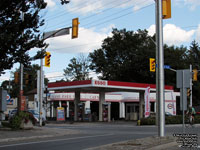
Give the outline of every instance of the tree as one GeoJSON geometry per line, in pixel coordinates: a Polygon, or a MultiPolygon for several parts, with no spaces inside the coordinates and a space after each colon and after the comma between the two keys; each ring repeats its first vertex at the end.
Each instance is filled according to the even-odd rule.
{"type": "Polygon", "coordinates": [[[25,65],[29,65],[31,60],[44,57],[44,53],[47,46],[42,39],[39,28],[44,24],[44,22],[39,15],[39,12],[46,7],[46,3],[42,0],[1,0],[0,11],[0,49],[1,53],[0,57],[1,61],[0,64],[0,76],[4,71],[4,70],[12,68],[13,64],[18,62],[25,65]],[[29,56],[28,51],[32,48],[37,48],[42,49],[37,52],[36,56],[32,58],[29,56]],[[20,16],[23,11],[24,17],[20,16]]]}
{"type": "Polygon", "coordinates": [[[70,61],[70,62],[66,68],[65,70],[64,68],[64,76],[65,76],[67,81],[75,81],[86,80],[90,79],[89,76],[89,59],[83,55],[81,54],[80,56],[76,58],[74,56],[70,61]]]}
{"type": "MultiPolygon", "coordinates": [[[[199,45],[196,41],[192,41],[191,46],[190,44],[190,49],[186,52],[188,53],[187,57],[188,55],[186,62],[187,60],[187,63],[188,69],[190,64],[191,64],[194,70],[195,69],[200,70],[199,63],[200,65],[200,49],[199,45]]],[[[200,103],[199,99],[200,95],[200,88],[199,90],[200,82],[200,74],[198,71],[198,81],[193,81],[193,87],[192,91],[193,91],[192,93],[193,105],[199,105],[200,103]]]]}
{"type": "MultiPolygon", "coordinates": [[[[37,72],[40,68],[40,66],[36,64],[28,66],[25,68],[24,69],[24,81],[23,79],[24,87],[24,93],[26,96],[26,93],[36,88],[37,88],[37,72]]],[[[9,84],[13,87],[11,88],[10,89],[10,93],[11,97],[18,97],[19,93],[19,84],[16,84],[14,81],[14,74],[15,72],[19,72],[20,69],[18,68],[13,72],[12,73],[12,80],[8,81],[7,80],[3,82],[2,83],[1,87],[2,87],[7,90],[8,90],[8,87],[7,87],[9,84]]],[[[44,84],[46,85],[48,84],[48,80],[46,77],[44,80],[44,84]]]]}
{"type": "MultiPolygon", "coordinates": [[[[188,69],[189,66],[188,66],[186,61],[187,57],[187,48],[182,46],[180,47],[170,46],[164,45],[164,53],[165,53],[164,57],[165,65],[169,65],[172,68],[176,70],[184,69],[188,69]]],[[[171,85],[175,87],[176,87],[176,72],[166,69],[165,70],[165,84],[167,85],[171,85]]]]}
{"type": "Polygon", "coordinates": [[[149,58],[155,58],[155,51],[156,47],[153,41],[154,37],[149,36],[147,30],[138,30],[137,32],[122,30],[113,29],[112,33],[113,35],[112,37],[108,37],[103,41],[102,48],[98,49],[93,52],[89,54],[91,61],[91,69],[98,73],[102,74],[101,79],[107,80],[126,81],[130,82],[151,83],[155,83],[155,73],[149,72],[149,58]]]}

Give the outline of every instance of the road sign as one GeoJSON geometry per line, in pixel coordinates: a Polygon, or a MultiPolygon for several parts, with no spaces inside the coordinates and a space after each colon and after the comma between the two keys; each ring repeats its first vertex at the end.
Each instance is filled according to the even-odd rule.
{"type": "Polygon", "coordinates": [[[182,70],[177,70],[176,79],[176,84],[177,88],[189,88],[190,86],[190,82],[191,74],[189,69],[186,69],[182,70]]]}
{"type": "Polygon", "coordinates": [[[164,69],[171,69],[171,66],[167,65],[164,65],[164,69]]]}

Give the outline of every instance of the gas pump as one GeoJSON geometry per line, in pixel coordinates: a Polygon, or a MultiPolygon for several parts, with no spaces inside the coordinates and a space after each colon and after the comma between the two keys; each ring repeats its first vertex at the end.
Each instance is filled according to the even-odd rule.
{"type": "Polygon", "coordinates": [[[83,121],[84,107],[84,103],[79,103],[78,106],[78,121],[83,121]]]}
{"type": "Polygon", "coordinates": [[[104,122],[108,121],[108,105],[109,104],[105,103],[103,105],[103,121],[106,121],[104,122]]]}

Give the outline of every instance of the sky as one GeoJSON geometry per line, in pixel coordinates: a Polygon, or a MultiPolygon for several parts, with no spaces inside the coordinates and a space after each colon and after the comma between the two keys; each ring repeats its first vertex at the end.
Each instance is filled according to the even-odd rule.
{"type": "MultiPolygon", "coordinates": [[[[67,67],[73,57],[78,57],[82,54],[86,57],[91,52],[101,47],[102,41],[107,37],[112,35],[112,28],[123,29],[125,28],[128,31],[136,31],[139,29],[144,29],[148,30],[149,35],[153,35],[155,32],[155,4],[154,0],[71,0],[67,5],[61,5],[59,0],[45,0],[47,3],[47,8],[41,12],[41,16],[45,21],[45,25],[40,28],[41,32],[47,32],[72,26],[72,19],[78,17],[80,22],[79,27],[79,34],[77,39],[71,39],[71,30],[70,34],[47,39],[45,42],[49,44],[48,48],[45,50],[51,53],[51,67],[44,67],[45,76],[52,82],[64,78],[63,73],[64,73],[63,69],[67,67]]],[[[163,38],[165,44],[177,46],[185,46],[189,48],[191,42],[195,40],[200,44],[200,0],[171,0],[172,18],[163,20],[163,38]]],[[[11,72],[18,68],[20,64],[15,64],[12,69],[6,70],[5,74],[0,76],[0,83],[5,80],[13,79],[11,72]]],[[[32,57],[36,53],[37,49],[31,49],[30,54],[32,57]]],[[[40,64],[40,60],[31,62],[33,64],[40,64]]],[[[91,76],[95,77],[95,73],[91,72],[91,76]]]]}

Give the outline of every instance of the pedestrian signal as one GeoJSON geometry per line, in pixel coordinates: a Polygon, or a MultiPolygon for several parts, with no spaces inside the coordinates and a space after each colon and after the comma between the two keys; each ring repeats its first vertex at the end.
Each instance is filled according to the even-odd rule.
{"type": "Polygon", "coordinates": [[[155,72],[156,67],[156,63],[154,58],[151,58],[149,59],[150,63],[150,72],[155,72]]]}
{"type": "Polygon", "coordinates": [[[50,52],[46,52],[45,59],[45,65],[46,67],[50,67],[50,59],[51,55],[50,52]]]}

